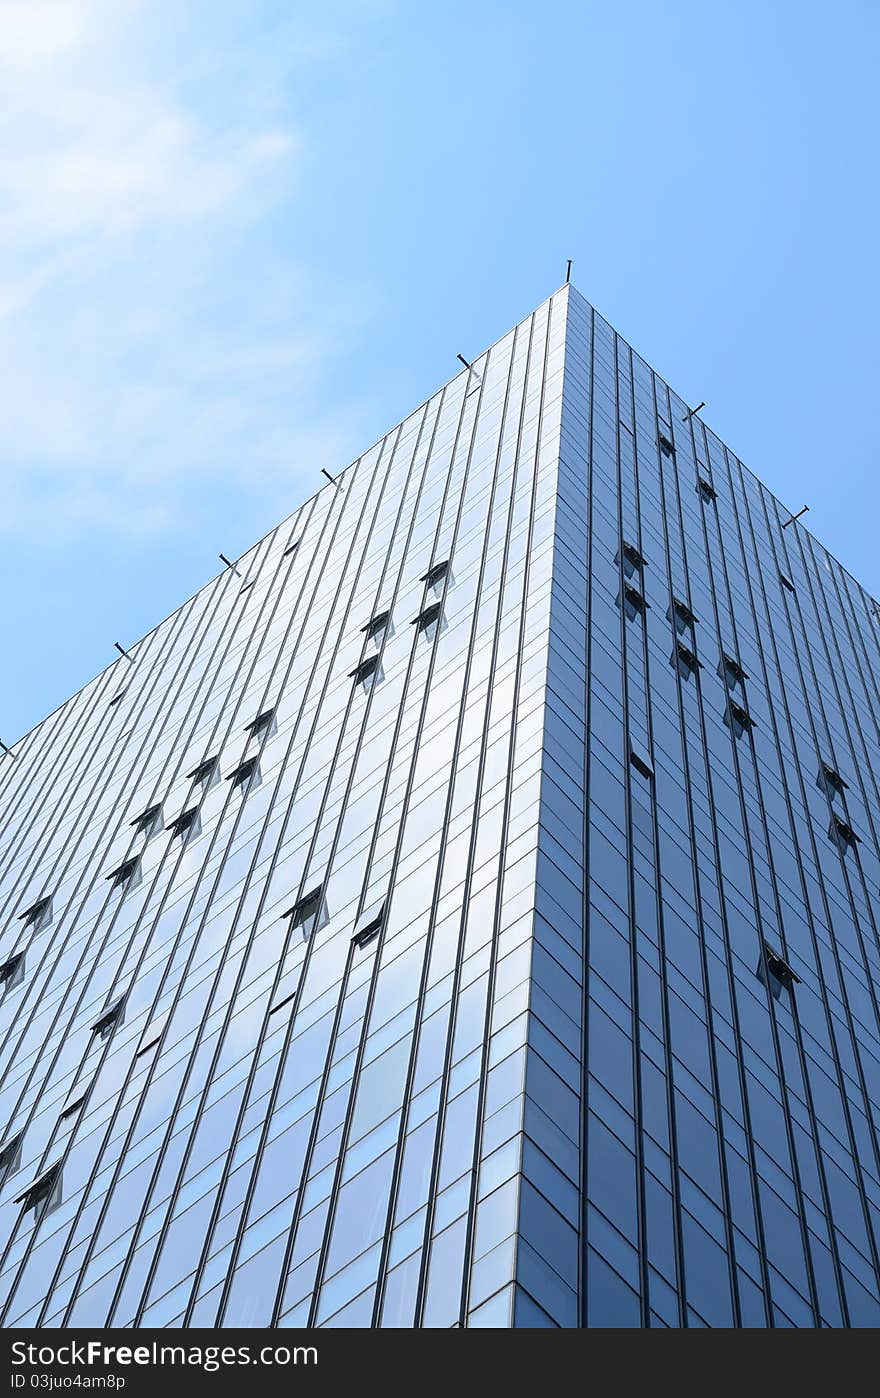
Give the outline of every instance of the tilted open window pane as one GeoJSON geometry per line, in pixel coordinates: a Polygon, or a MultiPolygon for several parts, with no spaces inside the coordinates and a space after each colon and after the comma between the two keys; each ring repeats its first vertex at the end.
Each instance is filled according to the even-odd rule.
{"type": "Polygon", "coordinates": [[[426,590],[430,590],[439,591],[449,571],[449,564],[448,559],[435,564],[429,569],[427,573],[419,579],[426,584],[426,590]]]}
{"type": "Polygon", "coordinates": [[[0,1150],[0,1187],[19,1168],[21,1157],[21,1151],[24,1133],[20,1131],[5,1141],[0,1150]]]}
{"type": "Polygon", "coordinates": [[[138,834],[143,834],[148,841],[161,825],[162,809],[160,804],[153,804],[132,821],[130,823],[138,834]]]}
{"type": "Polygon", "coordinates": [[[40,930],[51,922],[52,916],[52,900],[51,895],[45,895],[39,899],[18,915],[19,920],[23,922],[25,927],[40,930]]]}
{"type": "Polygon", "coordinates": [[[254,756],[243,761],[228,775],[227,780],[232,781],[234,789],[240,789],[245,793],[260,783],[261,779],[258,758],[254,756]]]}
{"type": "Polygon", "coordinates": [[[757,969],[757,975],[768,987],[773,997],[778,999],[783,989],[791,991],[796,983],[801,980],[780,954],[768,944],[764,942],[757,969]]]}
{"type": "Polygon", "coordinates": [[[7,959],[0,967],[0,995],[8,992],[24,980],[25,972],[25,951],[20,951],[7,959]]]}
{"type": "Polygon", "coordinates": [[[178,839],[184,843],[191,838],[196,838],[201,830],[199,811],[197,807],[193,807],[186,810],[169,823],[166,828],[174,839],[178,839]]]}
{"type": "Polygon", "coordinates": [[[122,1023],[124,1012],[124,1000],[120,999],[103,1011],[99,1017],[91,1027],[91,1033],[98,1036],[103,1040],[110,1036],[117,1024],[122,1023]]]}
{"type": "Polygon", "coordinates": [[[385,911],[385,904],[384,899],[381,903],[374,905],[363,913],[357,922],[351,939],[359,949],[364,947],[379,935],[384,921],[385,911]]]}
{"type": "Polygon", "coordinates": [[[282,917],[290,919],[292,927],[300,930],[305,941],[326,922],[327,917],[322,884],[301,897],[282,917]]]}
{"type": "Polygon", "coordinates": [[[259,741],[274,734],[277,730],[277,725],[275,719],[275,711],[274,707],[263,711],[253,720],[245,726],[245,730],[249,735],[249,740],[255,740],[259,741]]]}
{"type": "Polygon", "coordinates": [[[350,674],[350,678],[366,692],[381,678],[381,672],[378,655],[373,655],[361,661],[357,667],[350,674]]]}
{"type": "Polygon", "coordinates": [[[127,889],[136,887],[140,880],[140,855],[128,859],[106,876],[113,888],[122,887],[127,889]]]}
{"type": "Polygon", "coordinates": [[[187,774],[187,779],[206,789],[213,785],[219,778],[219,758],[215,756],[203,760],[197,767],[187,774]]]}
{"type": "Polygon", "coordinates": [[[428,639],[433,639],[439,627],[441,616],[441,602],[436,602],[424,608],[414,620],[412,624],[416,626],[418,635],[426,635],[428,639]]]}
{"type": "Polygon", "coordinates": [[[25,1214],[33,1210],[36,1222],[59,1206],[62,1201],[62,1172],[61,1161],[52,1166],[20,1196],[14,1201],[23,1205],[25,1214]]]}

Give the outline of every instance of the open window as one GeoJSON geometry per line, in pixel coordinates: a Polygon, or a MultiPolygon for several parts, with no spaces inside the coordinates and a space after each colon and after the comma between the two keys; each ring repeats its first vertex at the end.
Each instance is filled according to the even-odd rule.
{"type": "Polygon", "coordinates": [[[651,780],[654,775],[654,769],[650,761],[646,755],[640,752],[633,746],[630,747],[630,762],[636,771],[647,780],[651,780]]]}
{"type": "Polygon", "coordinates": [[[820,764],[817,780],[817,784],[831,800],[838,796],[842,796],[848,785],[837,770],[830,764],[823,761],[820,764]]]}
{"type": "Polygon", "coordinates": [[[724,720],[734,733],[735,737],[740,738],[754,727],[754,721],[745,708],[729,698],[724,720]]]}
{"type": "Polygon", "coordinates": [[[689,646],[679,641],[676,646],[671,659],[683,679],[687,681],[702,666],[695,653],[689,646]]]}
{"type": "Polygon", "coordinates": [[[352,936],[352,940],[358,949],[363,948],[380,934],[385,918],[385,901],[383,900],[362,913],[356,924],[352,936]]]}
{"type": "Polygon", "coordinates": [[[733,656],[728,653],[722,653],[718,668],[718,674],[724,681],[728,689],[733,689],[738,685],[743,689],[745,681],[748,677],[739,661],[733,656]]]}
{"type": "Polygon", "coordinates": [[[231,781],[235,790],[240,790],[243,795],[260,784],[261,777],[257,755],[243,760],[228,776],[227,780],[231,781]]]}
{"type": "Polygon", "coordinates": [[[308,940],[327,920],[323,885],[319,885],[300,897],[294,905],[281,916],[290,920],[292,928],[300,930],[303,940],[308,940]]]}
{"type": "Polygon", "coordinates": [[[833,813],[829,834],[842,853],[854,848],[861,838],[856,833],[848,822],[836,813],[833,813]]]}
{"type": "Polygon", "coordinates": [[[293,539],[283,551],[282,557],[287,557],[293,555],[299,547],[300,541],[299,539],[293,539]]]}
{"type": "Polygon", "coordinates": [[[711,481],[704,477],[699,476],[697,480],[697,489],[704,503],[713,503],[717,498],[717,493],[711,481]]]}
{"type": "Polygon", "coordinates": [[[658,435],[658,442],[662,453],[669,457],[675,457],[675,447],[671,438],[661,431],[658,435]]]}
{"type": "Polygon", "coordinates": [[[795,586],[791,579],[784,573],[780,570],[779,575],[781,583],[786,590],[793,593],[795,592],[795,586]]]}
{"type": "Polygon", "coordinates": [[[419,580],[425,583],[426,591],[432,591],[437,595],[441,591],[449,570],[449,560],[444,560],[433,565],[419,580]]]}
{"type": "Polygon", "coordinates": [[[174,839],[184,844],[191,838],[195,838],[201,833],[201,826],[198,807],[191,807],[180,814],[165,827],[174,839]]]}
{"type": "Polygon", "coordinates": [[[362,660],[350,674],[356,685],[360,687],[366,694],[376,681],[381,678],[381,672],[378,655],[372,655],[362,660]]]}
{"type": "Polygon", "coordinates": [[[23,1132],[19,1131],[5,1141],[0,1149],[0,1187],[17,1171],[20,1165],[23,1139],[23,1132]]]}
{"type": "Polygon", "coordinates": [[[51,895],[44,895],[18,915],[19,920],[24,924],[25,929],[30,929],[38,932],[51,923],[52,917],[52,900],[51,895]]]}
{"type": "Polygon", "coordinates": [[[62,1168],[60,1160],[54,1164],[21,1195],[14,1201],[23,1205],[24,1212],[33,1212],[37,1222],[58,1207],[62,1201],[62,1168]]]}
{"type": "Polygon", "coordinates": [[[162,807],[158,803],[152,805],[130,822],[136,833],[144,836],[147,843],[161,826],[162,814],[162,807]]]}
{"type": "Polygon", "coordinates": [[[6,959],[0,966],[0,996],[4,995],[23,982],[25,974],[25,952],[22,950],[6,959]]]}
{"type": "Polygon", "coordinates": [[[73,1098],[62,1110],[59,1117],[59,1121],[65,1121],[79,1115],[85,1104],[88,1093],[86,1089],[73,1098]]]}
{"type": "Polygon", "coordinates": [[[775,999],[779,998],[783,990],[792,991],[795,984],[800,983],[800,979],[780,953],[764,941],[756,974],[768,988],[775,999]]]}
{"type": "Polygon", "coordinates": [[[618,562],[622,561],[625,576],[629,578],[640,572],[648,563],[638,548],[633,544],[624,542],[620,551],[614,560],[618,562]]]}
{"type": "Polygon", "coordinates": [[[263,711],[253,720],[244,727],[249,736],[248,741],[262,741],[274,735],[277,730],[274,707],[263,711]]]}
{"type": "Polygon", "coordinates": [[[383,610],[376,613],[362,629],[366,636],[368,641],[373,641],[378,646],[390,629],[390,611],[383,610]]]}
{"type": "Polygon", "coordinates": [[[106,876],[112,888],[123,888],[126,892],[138,885],[141,877],[140,856],[133,856],[125,861],[106,876]]]}
{"type": "Polygon", "coordinates": [[[673,622],[677,633],[681,635],[690,630],[697,624],[698,619],[687,602],[682,599],[675,597],[671,603],[667,615],[673,622]]]}
{"type": "Polygon", "coordinates": [[[623,587],[623,605],[627,619],[632,620],[645,613],[649,605],[640,591],[634,586],[628,584],[623,587]]]}
{"type": "Polygon", "coordinates": [[[429,640],[433,640],[442,623],[441,604],[438,600],[425,607],[414,620],[412,624],[417,627],[417,635],[423,635],[429,640]]]}
{"type": "Polygon", "coordinates": [[[120,998],[104,1010],[91,1027],[91,1033],[103,1040],[109,1038],[117,1025],[122,1022],[124,1015],[124,999],[120,998]]]}
{"type": "Polygon", "coordinates": [[[219,779],[219,757],[213,756],[202,761],[197,767],[187,774],[187,779],[204,790],[210,789],[219,779]]]}

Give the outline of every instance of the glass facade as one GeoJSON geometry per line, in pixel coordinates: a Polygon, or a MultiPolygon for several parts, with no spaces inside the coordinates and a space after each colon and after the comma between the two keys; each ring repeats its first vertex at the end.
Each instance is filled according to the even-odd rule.
{"type": "Polygon", "coordinates": [[[4,1326],[868,1326],[880,1323],[880,861],[878,606],[580,296],[566,286],[19,743],[0,764],[0,1298],[4,1326]]]}

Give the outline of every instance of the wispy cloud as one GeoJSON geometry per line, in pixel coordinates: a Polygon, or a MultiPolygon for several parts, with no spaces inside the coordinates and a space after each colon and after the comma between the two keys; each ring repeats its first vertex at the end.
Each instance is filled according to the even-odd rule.
{"type": "MultiPolygon", "coordinates": [[[[309,396],[336,346],[362,313],[350,298],[319,296],[283,235],[296,207],[307,140],[276,91],[283,69],[264,65],[261,83],[224,89],[225,70],[237,71],[233,29],[224,39],[203,33],[205,47],[190,43],[185,54],[174,53],[175,27],[189,6],[160,0],[0,0],[0,414],[0,466],[5,494],[0,531],[21,531],[37,521],[63,533],[105,528],[135,533],[170,527],[205,481],[275,497],[297,462],[321,461],[350,446],[341,422],[301,433],[288,425],[309,412],[309,396]]],[[[315,47],[327,48],[328,30],[316,31],[315,47]]]]}

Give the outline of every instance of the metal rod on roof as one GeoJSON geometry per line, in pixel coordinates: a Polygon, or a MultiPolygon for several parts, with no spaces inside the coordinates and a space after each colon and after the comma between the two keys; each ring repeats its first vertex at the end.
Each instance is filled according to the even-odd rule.
{"type": "Polygon", "coordinates": [[[686,422],[697,413],[705,406],[705,400],[694,407],[689,409],[680,421],[686,422]]]}
{"type": "Polygon", "coordinates": [[[567,285],[570,281],[572,264],[572,259],[568,259],[567,264],[567,269],[566,273],[565,282],[567,285]]]}
{"type": "Polygon", "coordinates": [[[796,521],[809,510],[809,506],[805,505],[796,513],[791,515],[791,516],[782,526],[783,530],[791,524],[796,521]]]}
{"type": "Polygon", "coordinates": [[[331,483],[338,489],[339,488],[337,480],[325,469],[321,467],[321,472],[327,479],[331,483]]]}
{"type": "Polygon", "coordinates": [[[225,565],[227,567],[231,569],[240,579],[242,575],[236,566],[221,552],[218,556],[225,565]]]}
{"type": "Polygon", "coordinates": [[[114,646],[120,653],[125,658],[131,663],[134,664],[133,658],[130,655],[121,645],[118,641],[114,641],[114,646]]]}
{"type": "Polygon", "coordinates": [[[458,353],[456,357],[468,370],[472,370],[472,366],[470,362],[466,360],[462,354],[458,353]]]}
{"type": "Polygon", "coordinates": [[[12,751],[1,739],[0,741],[0,748],[2,748],[4,753],[15,759],[16,755],[12,751]]]}

